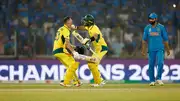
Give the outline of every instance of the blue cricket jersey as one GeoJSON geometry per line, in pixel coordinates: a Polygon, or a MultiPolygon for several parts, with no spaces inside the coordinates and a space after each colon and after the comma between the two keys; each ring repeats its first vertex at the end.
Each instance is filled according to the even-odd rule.
{"type": "Polygon", "coordinates": [[[159,23],[154,27],[153,28],[151,24],[147,25],[144,29],[143,40],[147,42],[148,44],[148,50],[149,52],[152,51],[164,50],[164,43],[162,42],[168,41],[168,37],[167,32],[165,28],[162,24],[159,23]]]}

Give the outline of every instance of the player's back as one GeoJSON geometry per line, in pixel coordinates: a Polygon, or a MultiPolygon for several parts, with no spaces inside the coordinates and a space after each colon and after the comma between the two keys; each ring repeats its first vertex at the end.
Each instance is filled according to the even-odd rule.
{"type": "Polygon", "coordinates": [[[68,53],[65,46],[65,36],[67,38],[68,37],[69,38],[70,33],[69,29],[65,26],[63,26],[59,28],[56,34],[56,36],[54,42],[53,52],[56,50],[62,51],[63,52],[68,53]]]}

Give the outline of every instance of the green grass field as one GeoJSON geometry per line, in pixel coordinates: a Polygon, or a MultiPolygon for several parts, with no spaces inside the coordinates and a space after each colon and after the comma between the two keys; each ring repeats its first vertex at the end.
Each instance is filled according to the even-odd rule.
{"type": "Polygon", "coordinates": [[[167,84],[164,86],[159,86],[159,85],[152,87],[148,86],[148,84],[107,84],[103,87],[95,88],[90,87],[86,84],[79,88],[75,87],[66,88],[62,87],[57,84],[1,84],[0,82],[0,101],[180,101],[180,84],[167,84]]]}

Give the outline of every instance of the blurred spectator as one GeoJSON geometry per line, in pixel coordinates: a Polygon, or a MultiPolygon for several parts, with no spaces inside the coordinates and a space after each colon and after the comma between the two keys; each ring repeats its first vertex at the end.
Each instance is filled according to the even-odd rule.
{"type": "Polygon", "coordinates": [[[63,9],[66,8],[67,4],[66,6],[65,0],[57,0],[58,7],[59,9],[63,9]]]}
{"type": "Polygon", "coordinates": [[[14,48],[15,44],[14,46],[15,42],[16,38],[15,40],[14,30],[12,29],[10,29],[9,33],[11,33],[11,35],[8,39],[8,37],[4,35],[4,55],[14,55],[15,50],[15,46],[14,48]]]}
{"type": "Polygon", "coordinates": [[[65,0],[52,0],[52,2],[48,4],[47,4],[50,8],[51,13],[58,14],[60,13],[62,16],[66,14],[63,13],[67,12],[64,10],[67,10],[67,3],[66,5],[65,0]]]}
{"type": "Polygon", "coordinates": [[[166,25],[166,29],[168,33],[168,35],[169,43],[172,48],[176,48],[176,43],[175,45],[176,39],[176,33],[175,26],[173,26],[171,21],[168,21],[168,25],[166,25]]]}
{"type": "Polygon", "coordinates": [[[5,45],[4,48],[5,51],[4,52],[5,55],[14,55],[14,49],[15,51],[14,44],[14,40],[8,40],[5,45]]]}
{"type": "Polygon", "coordinates": [[[80,20],[81,16],[80,18],[80,12],[79,14],[78,8],[76,4],[77,4],[76,0],[71,0],[71,3],[67,5],[67,9],[68,9],[66,13],[66,15],[71,16],[73,17],[74,23],[78,23],[76,21],[80,20]]]}
{"type": "MultiPolygon", "coordinates": [[[[80,25],[82,17],[87,14],[92,14],[95,18],[96,24],[100,27],[109,48],[108,57],[127,58],[142,58],[140,54],[141,44],[141,34],[145,25],[147,24],[147,17],[149,13],[153,12],[157,12],[159,16],[158,22],[164,23],[169,35],[169,43],[172,48],[174,56],[170,56],[171,59],[173,59],[175,55],[177,59],[179,53],[178,53],[173,50],[178,49],[177,40],[179,40],[177,36],[177,30],[180,30],[180,1],[176,9],[171,6],[173,1],[169,0],[164,1],[162,0],[155,2],[152,0],[103,0],[12,0],[8,1],[9,4],[5,5],[0,1],[0,27],[6,26],[7,30],[5,33],[3,31],[3,37],[0,33],[0,38],[5,38],[4,41],[0,39],[0,44],[1,48],[0,53],[3,54],[3,49],[5,54],[14,54],[14,41],[13,37],[15,31],[18,32],[18,46],[19,50],[18,52],[22,55],[32,54],[43,55],[51,55],[53,40],[55,33],[63,24],[63,20],[64,16],[72,16],[75,25],[80,25]],[[11,7],[10,9],[6,9],[6,6],[11,7]],[[33,49],[35,51],[30,51],[33,49]],[[17,13],[14,11],[18,11],[17,13]]],[[[76,43],[76,39],[71,41],[76,43]]]]}
{"type": "Polygon", "coordinates": [[[168,21],[167,25],[165,26],[167,30],[169,36],[170,35],[175,36],[176,32],[175,34],[175,29],[173,25],[172,26],[172,21],[168,21]]]}
{"type": "Polygon", "coordinates": [[[52,28],[54,23],[53,24],[54,20],[54,15],[50,14],[48,14],[47,22],[46,20],[43,25],[44,31],[44,33],[47,33],[47,29],[50,28],[52,28]]]}
{"type": "Polygon", "coordinates": [[[120,58],[125,59],[132,59],[132,52],[131,51],[133,50],[130,51],[131,48],[126,46],[123,48],[122,49],[122,53],[120,54],[120,58]]]}
{"type": "Polygon", "coordinates": [[[117,8],[120,7],[120,0],[113,0],[112,6],[117,8]]]}
{"type": "Polygon", "coordinates": [[[164,24],[167,24],[168,21],[172,19],[172,14],[166,10],[163,10],[162,15],[161,14],[160,18],[164,24]]]}
{"type": "Polygon", "coordinates": [[[28,4],[27,0],[22,0],[22,2],[18,4],[18,8],[19,16],[24,17],[28,17],[28,4]]]}
{"type": "Polygon", "coordinates": [[[175,56],[176,59],[180,59],[180,51],[178,52],[177,53],[175,56]]]}
{"type": "Polygon", "coordinates": [[[96,4],[96,1],[94,0],[86,0],[88,5],[90,6],[91,5],[92,6],[96,4]]]}
{"type": "Polygon", "coordinates": [[[31,29],[33,30],[37,30],[38,28],[38,26],[35,21],[33,21],[30,26],[31,29]]]}
{"type": "Polygon", "coordinates": [[[122,6],[125,6],[127,1],[128,0],[120,0],[122,6]]]}
{"type": "Polygon", "coordinates": [[[35,21],[38,27],[42,27],[43,23],[43,21],[46,21],[46,18],[42,8],[40,6],[36,6],[38,7],[35,7],[35,10],[31,16],[30,15],[31,19],[30,17],[31,22],[35,21]]]}
{"type": "Polygon", "coordinates": [[[77,3],[75,4],[78,6],[84,6],[86,4],[86,0],[76,0],[77,3]]]}
{"type": "Polygon", "coordinates": [[[132,43],[133,47],[134,50],[132,55],[134,56],[132,57],[141,58],[142,56],[139,50],[141,50],[141,39],[142,41],[140,34],[139,33],[141,32],[137,33],[139,32],[135,32],[134,34],[132,43]]]}
{"type": "Polygon", "coordinates": [[[51,32],[50,34],[50,29],[51,28],[47,27],[47,31],[44,37],[45,41],[45,45],[46,53],[47,55],[51,55],[52,54],[53,42],[53,38],[51,32]]]}
{"type": "Polygon", "coordinates": [[[113,57],[114,57],[118,58],[122,52],[122,51],[124,47],[124,44],[121,40],[120,42],[120,38],[115,37],[115,39],[112,43],[112,47],[114,50],[113,49],[114,53],[113,57]]]}
{"type": "Polygon", "coordinates": [[[0,1],[0,19],[1,23],[0,24],[0,28],[2,28],[4,26],[5,22],[5,13],[4,8],[5,10],[5,5],[3,5],[0,1]]]}
{"type": "Polygon", "coordinates": [[[29,35],[28,30],[29,29],[22,28],[24,29],[20,29],[19,32],[19,41],[18,39],[19,45],[19,50],[20,52],[19,53],[23,55],[29,55],[27,54],[26,54],[28,50],[28,44],[29,46],[28,41],[29,37],[28,33],[29,35]]]}
{"type": "Polygon", "coordinates": [[[28,1],[26,0],[21,0],[23,1],[19,4],[18,5],[18,11],[19,15],[24,23],[25,23],[26,26],[28,26],[28,1]]]}
{"type": "Polygon", "coordinates": [[[177,6],[176,10],[176,14],[178,22],[178,26],[180,29],[180,1],[179,4],[177,6]]]}
{"type": "Polygon", "coordinates": [[[110,36],[111,28],[106,27],[108,28],[102,28],[102,30],[101,31],[103,35],[109,38],[110,36]]]}
{"type": "Polygon", "coordinates": [[[0,55],[3,55],[4,53],[4,35],[2,31],[0,31],[0,55]]]}
{"type": "Polygon", "coordinates": [[[132,42],[133,34],[131,33],[127,33],[127,31],[124,35],[124,40],[127,42],[131,43],[132,42]]]}

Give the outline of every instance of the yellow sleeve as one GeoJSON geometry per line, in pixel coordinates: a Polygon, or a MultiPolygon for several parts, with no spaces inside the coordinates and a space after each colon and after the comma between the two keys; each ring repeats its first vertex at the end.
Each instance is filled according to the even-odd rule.
{"type": "Polygon", "coordinates": [[[96,34],[101,34],[101,33],[98,27],[96,26],[95,25],[92,29],[92,36],[94,36],[96,34]]]}

